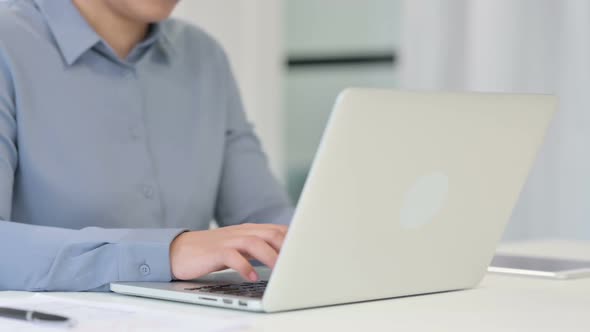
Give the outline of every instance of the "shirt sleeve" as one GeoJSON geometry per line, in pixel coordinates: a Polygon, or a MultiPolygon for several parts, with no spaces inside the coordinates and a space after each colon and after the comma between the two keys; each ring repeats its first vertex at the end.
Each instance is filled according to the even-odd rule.
{"type": "Polygon", "coordinates": [[[107,290],[109,282],[124,281],[157,281],[166,282],[172,279],[170,268],[169,252],[170,244],[174,238],[185,230],[163,229],[112,229],[90,228],[76,230],[30,225],[7,221],[0,221],[0,290],[51,291],[74,291],[107,290]]]}
{"type": "Polygon", "coordinates": [[[8,221],[11,217],[14,175],[18,164],[17,129],[14,86],[8,67],[3,60],[0,47],[0,290],[53,291],[69,291],[108,290],[108,283],[116,281],[171,281],[169,254],[170,242],[184,230],[180,229],[112,229],[88,228],[77,230],[28,225],[22,220],[18,222],[8,221]]]}
{"type": "Polygon", "coordinates": [[[220,70],[227,96],[226,139],[222,172],[216,208],[216,221],[222,226],[234,225],[246,222],[253,223],[265,223],[286,224],[290,223],[293,212],[293,208],[284,189],[280,185],[270,170],[265,154],[251,124],[247,120],[238,88],[225,53],[220,49],[218,58],[221,59],[220,70]]]}

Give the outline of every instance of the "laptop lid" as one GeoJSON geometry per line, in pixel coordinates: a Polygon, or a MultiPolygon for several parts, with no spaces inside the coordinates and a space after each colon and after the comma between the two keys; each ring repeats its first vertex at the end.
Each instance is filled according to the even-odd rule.
{"type": "Polygon", "coordinates": [[[427,93],[385,90],[349,89],[339,96],[305,186],[285,243],[263,299],[263,309],[268,312],[469,288],[476,285],[482,278],[527,177],[556,106],[556,98],[551,96],[471,93],[427,93]]]}

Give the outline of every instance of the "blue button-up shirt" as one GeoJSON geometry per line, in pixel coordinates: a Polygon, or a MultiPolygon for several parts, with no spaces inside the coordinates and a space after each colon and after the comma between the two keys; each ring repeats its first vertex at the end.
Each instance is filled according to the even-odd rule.
{"type": "Polygon", "coordinates": [[[15,0],[0,2],[0,219],[0,290],[81,290],[102,289],[111,281],[170,281],[169,244],[184,229],[203,230],[214,219],[222,226],[246,222],[287,223],[292,211],[285,194],[271,174],[259,143],[243,112],[239,94],[226,57],[217,43],[196,27],[170,19],[152,26],[146,39],[135,47],[126,60],[121,60],[87,23],[70,0],[15,0]]]}

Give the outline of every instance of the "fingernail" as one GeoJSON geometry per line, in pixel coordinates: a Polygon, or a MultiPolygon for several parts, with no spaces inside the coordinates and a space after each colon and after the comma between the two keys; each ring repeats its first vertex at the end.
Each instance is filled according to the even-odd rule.
{"type": "Polygon", "coordinates": [[[252,282],[256,282],[258,280],[258,276],[256,272],[252,271],[249,275],[249,278],[252,282]]]}

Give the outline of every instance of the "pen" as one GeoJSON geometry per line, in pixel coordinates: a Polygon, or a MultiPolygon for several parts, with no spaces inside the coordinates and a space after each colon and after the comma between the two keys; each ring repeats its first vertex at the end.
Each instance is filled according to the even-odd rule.
{"type": "Polygon", "coordinates": [[[36,311],[19,309],[0,307],[0,318],[7,318],[21,320],[36,323],[56,325],[70,325],[71,321],[69,318],[62,316],[45,313],[36,311]]]}

